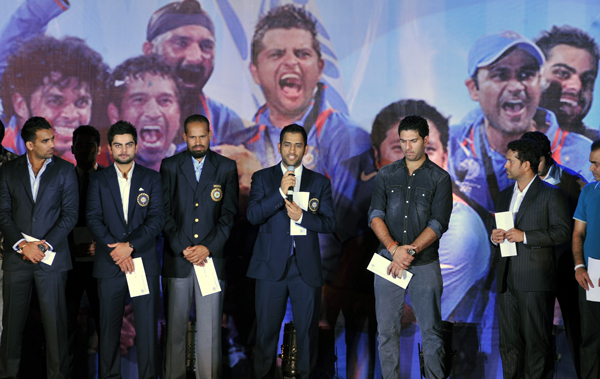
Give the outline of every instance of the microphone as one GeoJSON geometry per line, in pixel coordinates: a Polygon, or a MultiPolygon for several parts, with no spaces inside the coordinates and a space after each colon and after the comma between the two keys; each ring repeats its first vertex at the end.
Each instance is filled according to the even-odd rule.
{"type": "MultiPolygon", "coordinates": [[[[294,186],[290,186],[288,189],[287,194],[287,200],[291,202],[293,202],[293,198],[294,186]]],[[[292,172],[291,176],[295,176],[295,168],[293,165],[289,165],[287,169],[287,172],[292,172]]]]}

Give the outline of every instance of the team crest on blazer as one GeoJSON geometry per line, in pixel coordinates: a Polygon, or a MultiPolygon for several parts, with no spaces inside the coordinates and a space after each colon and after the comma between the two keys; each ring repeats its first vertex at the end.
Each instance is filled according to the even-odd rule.
{"type": "Polygon", "coordinates": [[[223,192],[220,185],[213,185],[214,188],[213,189],[211,192],[211,197],[213,201],[217,202],[222,200],[223,192]]]}
{"type": "Polygon", "coordinates": [[[142,193],[138,195],[137,200],[138,204],[143,207],[147,206],[149,203],[149,195],[145,193],[142,193]]]}
{"type": "Polygon", "coordinates": [[[314,213],[318,210],[319,204],[319,200],[316,198],[314,198],[310,200],[308,205],[310,210],[314,213]]]}

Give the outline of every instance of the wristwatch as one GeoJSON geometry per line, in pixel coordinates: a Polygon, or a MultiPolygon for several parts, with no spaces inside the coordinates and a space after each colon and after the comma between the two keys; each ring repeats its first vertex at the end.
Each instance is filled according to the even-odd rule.
{"type": "Polygon", "coordinates": [[[38,247],[41,252],[44,253],[48,250],[47,249],[43,244],[39,244],[38,247]]]}
{"type": "Polygon", "coordinates": [[[416,250],[414,249],[409,249],[407,250],[408,254],[411,254],[409,255],[414,256],[416,254],[416,250]]]}
{"type": "Polygon", "coordinates": [[[134,251],[135,249],[135,248],[131,242],[128,242],[130,249],[131,247],[134,251]]]}
{"type": "Polygon", "coordinates": [[[25,243],[22,247],[18,247],[17,245],[17,249],[16,252],[20,254],[23,254],[23,250],[26,245],[27,245],[27,241],[25,241],[25,243]]]}

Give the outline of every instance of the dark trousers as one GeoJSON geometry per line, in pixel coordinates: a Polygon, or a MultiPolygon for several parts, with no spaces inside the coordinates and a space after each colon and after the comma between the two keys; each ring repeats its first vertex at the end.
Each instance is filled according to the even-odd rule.
{"type": "Polygon", "coordinates": [[[74,262],[73,269],[68,272],[66,291],[66,298],[68,318],[68,330],[69,352],[68,358],[69,366],[69,376],[72,376],[75,364],[75,355],[77,351],[77,328],[81,301],[83,297],[84,292],[86,293],[90,304],[90,313],[93,318],[98,336],[100,335],[99,330],[100,321],[99,316],[99,304],[97,279],[93,277],[93,262],[74,262]]]}
{"type": "Polygon", "coordinates": [[[579,307],[581,315],[582,345],[581,343],[581,377],[585,379],[596,379],[600,378],[600,302],[586,301],[586,291],[580,287],[579,290],[579,307]]]}
{"type": "Polygon", "coordinates": [[[579,308],[579,285],[575,278],[573,270],[574,264],[572,253],[570,250],[565,252],[558,258],[557,265],[557,289],[556,296],[559,303],[572,360],[578,378],[581,378],[581,374],[580,347],[582,343],[581,318],[579,308]]]}
{"type": "Polygon", "coordinates": [[[318,324],[321,296],[321,287],[311,287],[303,281],[297,266],[295,255],[288,259],[287,266],[283,276],[279,281],[256,280],[256,311],[257,321],[256,344],[254,354],[254,367],[257,378],[274,378],[277,350],[277,344],[286,309],[288,296],[290,297],[292,308],[294,324],[297,332],[298,342],[299,371],[302,378],[308,378],[316,364],[318,341],[318,324]]]}
{"type": "Polygon", "coordinates": [[[516,291],[510,282],[509,278],[507,290],[498,294],[498,312],[500,353],[502,361],[503,375],[504,379],[521,378],[531,379],[536,378],[552,379],[554,372],[554,354],[552,350],[552,335],[553,315],[555,296],[555,292],[538,292],[516,291]]]}
{"type": "Polygon", "coordinates": [[[33,285],[35,285],[39,300],[46,343],[47,378],[66,378],[68,366],[67,359],[68,350],[67,333],[67,317],[65,297],[65,288],[67,276],[67,272],[45,272],[42,262],[17,271],[4,271],[3,284],[3,298],[4,302],[3,319],[3,329],[0,346],[0,378],[17,378],[20,365],[22,336],[29,308],[31,294],[33,285]]]}
{"type": "MultiPolygon", "coordinates": [[[[100,336],[99,340],[100,354],[100,379],[121,379],[121,371],[120,337],[124,311],[124,304],[128,291],[125,274],[120,273],[115,278],[98,278],[98,293],[100,301],[100,336]]],[[[150,294],[132,298],[135,322],[137,359],[138,367],[138,374],[140,379],[153,379],[158,378],[158,352],[157,317],[159,310],[159,276],[147,276],[150,294]]]]}

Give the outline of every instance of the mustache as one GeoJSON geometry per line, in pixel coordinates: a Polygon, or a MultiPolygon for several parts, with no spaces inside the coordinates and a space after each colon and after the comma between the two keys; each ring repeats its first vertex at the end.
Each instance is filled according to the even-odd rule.
{"type": "Polygon", "coordinates": [[[175,73],[177,77],[185,83],[193,84],[199,82],[203,78],[204,78],[206,74],[206,70],[204,66],[200,65],[183,65],[183,62],[180,61],[175,68],[175,73]]]}

